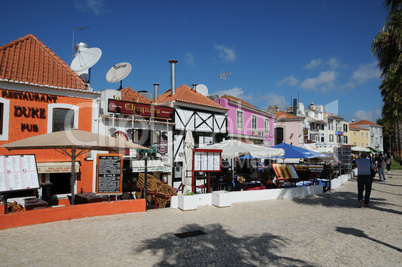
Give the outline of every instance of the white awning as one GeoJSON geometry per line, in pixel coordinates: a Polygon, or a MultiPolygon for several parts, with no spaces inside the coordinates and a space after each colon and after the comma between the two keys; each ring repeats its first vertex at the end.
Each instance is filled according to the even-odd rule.
{"type": "MultiPolygon", "coordinates": [[[[37,165],[38,173],[71,173],[71,162],[38,162],[37,165]]],[[[75,162],[75,172],[78,173],[80,164],[79,162],[75,162]]]]}
{"type": "MultiPolygon", "coordinates": [[[[148,160],[147,163],[147,171],[150,172],[171,172],[172,170],[171,166],[165,165],[164,164],[161,160],[148,160]]],[[[145,160],[132,160],[131,163],[132,172],[140,173],[145,172],[145,160]]]]}

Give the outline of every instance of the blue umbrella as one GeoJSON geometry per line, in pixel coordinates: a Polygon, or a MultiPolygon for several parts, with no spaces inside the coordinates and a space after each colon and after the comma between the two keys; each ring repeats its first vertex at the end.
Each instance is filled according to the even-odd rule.
{"type": "Polygon", "coordinates": [[[271,147],[274,148],[279,148],[283,149],[285,153],[283,156],[273,157],[274,158],[301,158],[308,159],[322,157],[328,157],[328,156],[324,154],[299,147],[288,144],[284,143],[282,143],[271,147]]]}

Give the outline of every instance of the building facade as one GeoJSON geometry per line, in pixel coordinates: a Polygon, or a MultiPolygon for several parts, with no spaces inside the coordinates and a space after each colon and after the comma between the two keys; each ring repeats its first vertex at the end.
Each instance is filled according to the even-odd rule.
{"type": "MultiPolygon", "coordinates": [[[[97,113],[95,112],[96,100],[101,95],[97,92],[93,92],[88,85],[63,61],[53,52],[33,35],[27,35],[0,48],[0,58],[4,59],[0,63],[0,112],[1,118],[0,145],[38,135],[69,129],[77,129],[92,132],[96,130],[97,113]]],[[[71,159],[67,156],[50,149],[10,151],[0,147],[0,155],[34,154],[36,158],[40,185],[47,188],[45,193],[41,188],[36,192],[28,191],[11,193],[9,197],[38,195],[48,199],[52,195],[57,197],[59,204],[70,204],[66,195],[71,194],[70,178],[71,174],[71,159]]],[[[88,160],[85,154],[77,159],[75,170],[77,177],[77,182],[74,189],[75,193],[80,192],[93,192],[95,185],[95,167],[92,161],[88,160]]]]}
{"type": "Polygon", "coordinates": [[[274,145],[274,114],[267,111],[264,111],[257,108],[243,100],[229,95],[225,95],[214,100],[215,102],[228,109],[227,116],[228,123],[227,124],[228,138],[243,141],[250,142],[254,144],[266,146],[270,147],[270,146],[274,145]]]}
{"type": "Polygon", "coordinates": [[[382,126],[372,122],[365,120],[359,120],[361,121],[353,122],[349,125],[352,126],[356,126],[364,128],[368,130],[369,132],[369,146],[367,146],[375,151],[383,151],[383,133],[382,126]]]}

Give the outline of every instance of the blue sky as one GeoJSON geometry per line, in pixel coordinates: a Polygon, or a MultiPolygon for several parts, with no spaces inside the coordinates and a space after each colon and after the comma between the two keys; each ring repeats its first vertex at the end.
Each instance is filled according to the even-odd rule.
{"type": "Polygon", "coordinates": [[[3,22],[0,27],[2,45],[29,34],[33,34],[66,62],[70,64],[72,60],[72,41],[73,29],[79,27],[89,27],[89,29],[75,31],[75,42],[83,42],[102,50],[102,57],[92,69],[91,84],[94,90],[117,89],[120,83],[108,83],[105,78],[107,72],[114,65],[121,62],[129,62],[132,66],[132,72],[123,82],[124,87],[129,86],[137,91],[146,90],[153,93],[153,83],[160,83],[160,94],[170,89],[170,59],[178,60],[176,72],[176,85],[205,84],[210,93],[219,93],[219,73],[232,73],[221,81],[221,94],[226,93],[239,97],[264,110],[271,105],[290,106],[292,98],[298,98],[306,107],[311,103],[325,105],[337,100],[339,106],[338,115],[348,121],[366,119],[374,122],[381,117],[382,100],[378,87],[381,82],[376,60],[371,54],[371,42],[384,25],[386,14],[381,0],[297,1],[240,0],[224,1],[217,0],[189,1],[180,0],[140,1],[107,0],[25,1],[3,1],[0,13],[3,22]]]}

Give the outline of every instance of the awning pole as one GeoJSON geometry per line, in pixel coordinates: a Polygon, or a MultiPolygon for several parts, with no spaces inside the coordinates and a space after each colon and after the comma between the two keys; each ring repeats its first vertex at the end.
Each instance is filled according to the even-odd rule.
{"type": "Polygon", "coordinates": [[[71,205],[74,205],[75,191],[74,193],[75,177],[75,170],[76,152],[76,147],[72,148],[72,152],[71,157],[72,161],[71,162],[71,177],[70,181],[71,189],[71,205]]]}

